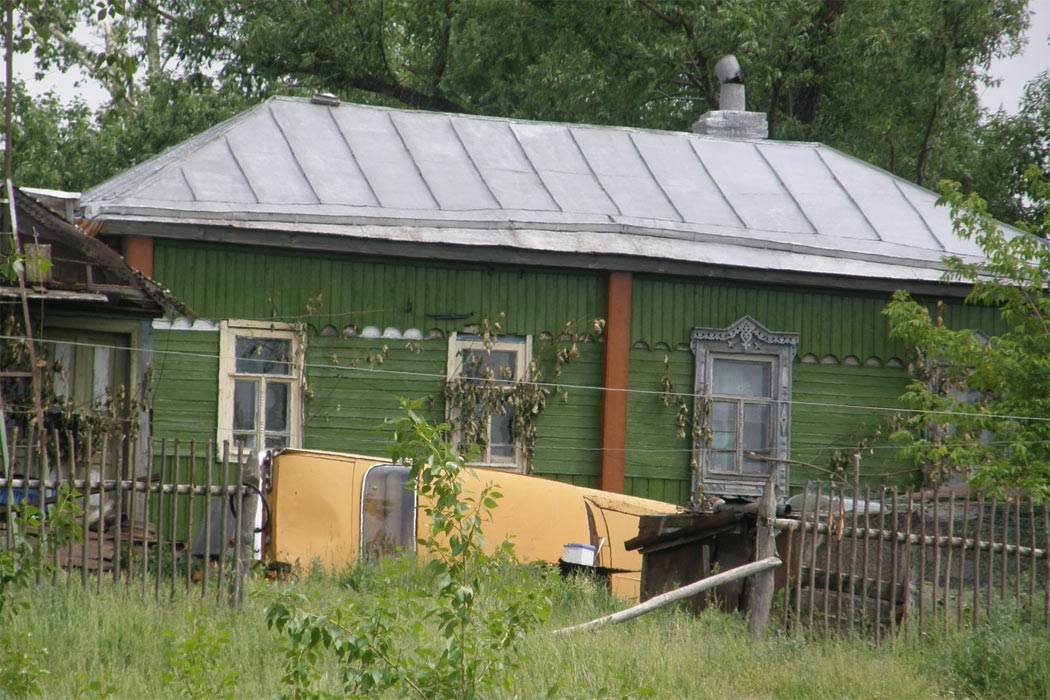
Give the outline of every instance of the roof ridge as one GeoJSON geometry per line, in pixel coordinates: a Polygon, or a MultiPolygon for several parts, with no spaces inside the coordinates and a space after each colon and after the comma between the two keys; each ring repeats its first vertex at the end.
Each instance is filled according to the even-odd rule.
{"type": "MultiPolygon", "coordinates": [[[[565,127],[674,135],[712,141],[733,141],[763,143],[771,142],[786,145],[812,146],[823,145],[821,142],[811,141],[727,137],[677,130],[646,127],[549,120],[458,112],[441,111],[379,105],[340,100],[339,105],[329,105],[334,109],[345,107],[359,108],[378,111],[412,114],[435,115],[487,121],[533,125],[561,126],[565,127]]],[[[312,98],[293,95],[273,95],[267,101],[283,101],[301,103],[312,103],[312,98]]]]}

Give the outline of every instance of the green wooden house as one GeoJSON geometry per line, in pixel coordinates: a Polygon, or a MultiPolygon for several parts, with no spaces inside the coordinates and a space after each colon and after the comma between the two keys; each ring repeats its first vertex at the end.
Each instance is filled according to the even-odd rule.
{"type": "Polygon", "coordinates": [[[436,421],[452,416],[459,429],[481,445],[481,463],[683,504],[697,492],[752,497],[772,469],[795,487],[809,478],[822,478],[860,444],[866,446],[861,467],[867,481],[906,482],[917,474],[884,439],[908,377],[909,350],[889,338],[881,311],[896,288],[948,303],[949,322],[994,333],[996,317],[990,310],[963,306],[964,287],[940,283],[943,255],[975,258],[980,250],[955,235],[934,194],[823,144],[766,140],[763,115],[731,110],[707,113],[689,133],[537,122],[359,106],[322,96],[269,100],[84,193],[84,215],[135,266],[171,290],[195,315],[154,321],[154,438],[384,454],[388,438],[381,421],[398,414],[398,397],[425,398],[424,411],[436,421]],[[492,410],[482,385],[518,393],[509,411],[492,410]]]}

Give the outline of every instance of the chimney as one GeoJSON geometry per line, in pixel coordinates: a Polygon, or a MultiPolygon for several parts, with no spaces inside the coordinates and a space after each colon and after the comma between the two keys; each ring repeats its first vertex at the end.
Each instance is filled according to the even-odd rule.
{"type": "Polygon", "coordinates": [[[715,72],[720,82],[719,109],[703,114],[693,126],[693,133],[731,138],[752,139],[768,139],[768,127],[766,113],[746,111],[745,88],[739,63],[734,55],[727,55],[718,61],[715,67],[715,72]]]}

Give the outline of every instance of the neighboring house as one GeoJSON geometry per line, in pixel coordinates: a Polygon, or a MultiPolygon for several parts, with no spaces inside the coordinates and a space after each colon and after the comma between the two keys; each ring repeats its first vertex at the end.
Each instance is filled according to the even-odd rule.
{"type": "MultiPolygon", "coordinates": [[[[77,194],[43,190],[15,189],[17,223],[27,262],[27,297],[33,333],[37,343],[39,357],[45,364],[42,395],[48,428],[113,428],[116,435],[137,433],[148,440],[147,400],[153,320],[166,312],[186,314],[187,310],[156,284],[129,266],[113,249],[85,233],[69,220],[77,194]]],[[[33,396],[22,342],[14,338],[24,335],[20,288],[17,283],[0,282],[0,306],[3,310],[4,361],[3,390],[5,423],[25,435],[33,408],[33,396]]],[[[136,459],[144,462],[145,441],[136,459]]]]}
{"type": "Polygon", "coordinates": [[[535,474],[684,504],[699,486],[709,493],[752,497],[774,467],[794,484],[817,477],[856,445],[871,445],[861,463],[867,481],[906,482],[913,474],[885,444],[893,409],[908,380],[908,350],[889,338],[881,311],[896,288],[948,302],[948,321],[995,333],[995,313],[961,305],[965,287],[940,283],[942,255],[977,256],[980,250],[953,234],[947,211],[935,206],[936,195],[825,145],[765,140],[764,115],[726,110],[707,114],[690,133],[536,122],[360,106],[319,98],[273,98],[92,189],[83,196],[84,214],[136,267],[173,290],[200,318],[156,322],[154,435],[173,439],[383,453],[389,437],[380,421],[398,414],[398,396],[427,397],[426,416],[468,418],[477,403],[485,464],[523,470],[530,449],[535,474]],[[444,379],[467,375],[515,381],[531,376],[534,358],[554,387],[542,407],[530,396],[504,415],[485,409],[469,380],[451,395],[444,379]],[[605,322],[602,340],[583,338],[597,318],[605,322]],[[473,402],[467,410],[449,411],[448,402],[473,402]],[[519,406],[536,407],[525,419],[519,406]]]}

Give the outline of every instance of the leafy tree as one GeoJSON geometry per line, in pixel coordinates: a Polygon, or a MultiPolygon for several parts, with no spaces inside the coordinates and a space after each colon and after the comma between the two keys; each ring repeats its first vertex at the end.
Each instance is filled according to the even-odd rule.
{"type": "Polygon", "coordinates": [[[185,80],[176,80],[163,75],[149,81],[139,92],[137,100],[110,106],[95,113],[80,99],[65,104],[54,92],[33,100],[20,84],[15,87],[15,122],[14,141],[17,151],[13,170],[19,182],[32,186],[79,190],[100,182],[141,161],[206,129],[246,108],[250,103],[234,90],[217,88],[210,79],[200,76],[185,80]]]}
{"type": "MultiPolygon", "coordinates": [[[[916,349],[915,369],[917,376],[902,399],[918,412],[903,420],[896,436],[907,442],[906,452],[937,478],[951,471],[968,472],[977,487],[1020,487],[1043,497],[1050,496],[1050,248],[1043,238],[1026,233],[1009,234],[989,213],[986,202],[976,194],[963,195],[958,183],[946,183],[942,190],[957,233],[978,243],[986,256],[979,263],[947,258],[947,279],[973,284],[966,301],[999,309],[1006,331],[988,339],[966,329],[953,329],[944,324],[940,304],[934,313],[904,292],[897,292],[885,311],[893,335],[916,349]]],[[[1050,197],[1050,181],[1042,177],[1038,167],[1027,170],[1027,188],[1033,198],[1046,202],[1050,197]]],[[[1050,231],[1050,216],[1043,216],[1042,233],[1050,231]]]]}
{"type": "MultiPolygon", "coordinates": [[[[217,95],[247,104],[274,92],[306,94],[325,89],[349,101],[547,120],[687,130],[700,114],[717,106],[718,88],[712,67],[722,54],[736,52],[745,68],[750,108],[768,112],[772,137],[826,142],[922,184],[947,176],[990,191],[992,211],[1011,220],[1017,208],[984,166],[1009,162],[1008,171],[1019,175],[1017,154],[1034,144],[1027,129],[984,129],[976,95],[991,59],[1017,52],[1028,20],[1025,0],[772,0],[760,3],[713,0],[377,0],[289,3],[276,0],[106,0],[104,13],[86,0],[32,1],[24,13],[36,28],[20,46],[34,45],[41,69],[80,65],[102,80],[123,66],[122,81],[109,78],[113,103],[96,118],[107,127],[94,130],[62,129],[62,115],[49,108],[42,111],[62,138],[102,139],[104,147],[77,145],[95,157],[96,172],[74,168],[66,186],[81,188],[182,138],[182,129],[150,131],[150,138],[135,138],[136,121],[157,122],[152,110],[165,110],[165,86],[191,78],[179,98],[214,105],[217,95]],[[93,52],[69,37],[78,19],[105,38],[105,51],[93,52]]],[[[22,147],[33,154],[61,150],[61,142],[22,147]]],[[[203,108],[200,123],[227,115],[226,110],[203,108]]]]}
{"type": "Polygon", "coordinates": [[[1003,221],[1024,223],[1038,232],[1040,228],[1039,224],[1050,212],[1050,199],[1029,187],[1026,172],[1032,163],[1043,173],[1043,178],[1050,178],[1050,78],[1050,71],[1045,71],[1027,84],[1019,112],[1015,116],[1000,112],[991,116],[979,129],[972,158],[961,159],[951,176],[960,180],[966,189],[979,192],[988,200],[990,211],[1003,221]]]}

